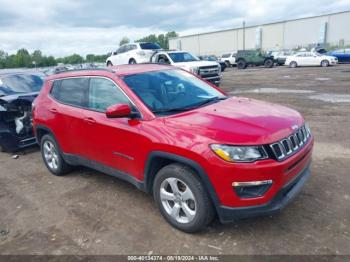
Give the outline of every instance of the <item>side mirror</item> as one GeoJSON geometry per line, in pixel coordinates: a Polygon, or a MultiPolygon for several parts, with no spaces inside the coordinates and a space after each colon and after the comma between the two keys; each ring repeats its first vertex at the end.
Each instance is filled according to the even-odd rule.
{"type": "Polygon", "coordinates": [[[116,51],[112,52],[112,55],[117,55],[118,53],[119,52],[116,51]]]}
{"type": "Polygon", "coordinates": [[[107,108],[106,113],[107,118],[118,118],[129,117],[131,114],[131,109],[129,105],[127,104],[116,104],[118,105],[114,105],[107,108]]]}

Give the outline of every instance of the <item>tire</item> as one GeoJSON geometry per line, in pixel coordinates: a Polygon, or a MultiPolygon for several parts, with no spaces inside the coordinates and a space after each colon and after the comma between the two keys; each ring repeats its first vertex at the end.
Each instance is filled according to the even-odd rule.
{"type": "Polygon", "coordinates": [[[264,62],[264,67],[267,68],[272,68],[274,64],[274,61],[271,59],[266,59],[264,62]]]}
{"type": "Polygon", "coordinates": [[[298,62],[293,61],[291,63],[290,61],[289,67],[292,68],[296,68],[298,66],[297,63],[298,62]]]}
{"type": "Polygon", "coordinates": [[[129,60],[129,64],[137,64],[136,60],[132,58],[132,59],[129,60]]]}
{"type": "Polygon", "coordinates": [[[226,67],[229,68],[231,67],[231,65],[229,61],[225,61],[226,67]]]}
{"type": "Polygon", "coordinates": [[[322,66],[320,67],[328,67],[329,65],[329,61],[327,60],[322,60],[320,65],[322,66]]]}
{"type": "Polygon", "coordinates": [[[194,233],[202,230],[211,223],[215,216],[215,211],[206,189],[194,171],[188,167],[180,164],[175,163],[164,167],[157,173],[153,185],[153,193],[155,201],[162,215],[169,224],[182,231],[189,233],[194,233]],[[173,210],[174,215],[170,215],[173,210]]]}
{"type": "Polygon", "coordinates": [[[113,66],[112,62],[108,61],[107,63],[107,67],[109,67],[113,66]]]}
{"type": "Polygon", "coordinates": [[[62,154],[57,142],[56,141],[52,135],[48,134],[47,134],[42,137],[42,138],[40,142],[41,150],[42,157],[45,164],[49,171],[54,175],[58,176],[62,176],[68,173],[72,170],[72,166],[65,162],[65,161],[62,156],[62,154]]]}
{"type": "Polygon", "coordinates": [[[247,64],[245,60],[241,60],[237,61],[237,68],[240,69],[246,69],[247,68],[247,64]]]}

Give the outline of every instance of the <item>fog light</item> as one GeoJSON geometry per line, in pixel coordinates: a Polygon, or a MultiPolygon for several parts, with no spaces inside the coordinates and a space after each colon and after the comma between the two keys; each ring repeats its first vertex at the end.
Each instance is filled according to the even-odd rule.
{"type": "Polygon", "coordinates": [[[271,186],[273,182],[272,180],[263,180],[265,181],[260,181],[240,182],[233,182],[232,185],[237,195],[241,198],[254,198],[263,196],[268,190],[271,186]]]}

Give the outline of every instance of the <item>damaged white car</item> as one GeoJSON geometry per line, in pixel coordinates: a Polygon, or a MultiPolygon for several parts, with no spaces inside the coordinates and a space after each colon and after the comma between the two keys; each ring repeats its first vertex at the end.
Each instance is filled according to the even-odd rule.
{"type": "Polygon", "coordinates": [[[26,147],[36,144],[36,140],[33,134],[32,125],[32,103],[37,96],[41,89],[43,84],[43,75],[35,73],[28,73],[12,73],[0,74],[0,147],[1,151],[14,152],[26,147]]]}

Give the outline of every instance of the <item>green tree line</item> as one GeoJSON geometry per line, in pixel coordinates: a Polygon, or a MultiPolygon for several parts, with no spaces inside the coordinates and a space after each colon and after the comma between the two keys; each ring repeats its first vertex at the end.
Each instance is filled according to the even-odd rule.
{"type": "Polygon", "coordinates": [[[7,68],[19,68],[24,67],[28,68],[39,67],[55,66],[59,63],[70,64],[78,64],[88,62],[86,63],[97,62],[105,62],[108,56],[108,54],[103,55],[99,55],[89,54],[85,57],[75,54],[61,58],[56,58],[52,56],[44,56],[40,50],[36,50],[30,54],[25,48],[18,50],[16,54],[9,55],[4,51],[0,49],[0,69],[7,68]]]}
{"type": "MultiPolygon", "coordinates": [[[[105,62],[107,58],[110,54],[98,55],[93,54],[89,54],[84,57],[78,54],[75,54],[68,56],[60,58],[56,58],[52,56],[44,56],[40,50],[36,50],[31,54],[27,49],[23,48],[18,50],[16,54],[12,54],[10,55],[4,51],[0,49],[0,69],[7,68],[19,68],[24,67],[28,68],[39,67],[55,66],[59,63],[70,64],[76,64],[98,62],[105,62]]],[[[148,42],[157,43],[164,49],[169,49],[169,38],[176,37],[179,35],[174,31],[172,31],[165,34],[160,34],[158,35],[152,34],[137,40],[134,42],[148,42]]],[[[120,41],[119,45],[125,44],[130,42],[129,38],[123,37],[120,41]]]]}

